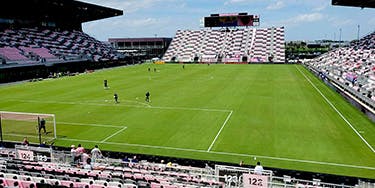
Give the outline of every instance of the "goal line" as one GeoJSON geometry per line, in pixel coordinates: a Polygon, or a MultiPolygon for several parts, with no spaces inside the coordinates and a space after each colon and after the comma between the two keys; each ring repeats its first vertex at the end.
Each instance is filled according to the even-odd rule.
{"type": "Polygon", "coordinates": [[[5,140],[9,140],[20,141],[18,136],[18,138],[12,135],[24,135],[24,137],[31,135],[35,135],[30,138],[30,142],[38,143],[46,142],[57,138],[56,125],[56,120],[54,114],[37,113],[23,112],[0,111],[0,131],[1,141],[5,140]],[[36,140],[34,137],[40,138],[36,140]]]}

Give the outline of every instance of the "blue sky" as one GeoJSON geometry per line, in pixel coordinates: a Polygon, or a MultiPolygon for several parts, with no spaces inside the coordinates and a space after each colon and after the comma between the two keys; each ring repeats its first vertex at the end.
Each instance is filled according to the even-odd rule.
{"type": "Polygon", "coordinates": [[[174,37],[176,30],[182,29],[199,29],[201,25],[200,21],[204,16],[208,16],[213,13],[232,13],[245,12],[256,15],[260,15],[260,27],[285,26],[285,37],[286,41],[295,40],[339,39],[340,28],[342,32],[341,36],[343,40],[352,40],[357,38],[357,29],[360,24],[360,37],[375,31],[375,9],[335,6],[331,6],[331,0],[82,0],[80,1],[91,3],[123,10],[125,15],[86,23],[83,24],[83,31],[102,41],[106,41],[110,38],[141,37],[174,37]]]}

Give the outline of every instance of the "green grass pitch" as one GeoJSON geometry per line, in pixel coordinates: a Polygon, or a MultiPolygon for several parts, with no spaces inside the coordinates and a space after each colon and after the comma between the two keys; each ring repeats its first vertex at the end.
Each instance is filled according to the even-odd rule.
{"type": "MultiPolygon", "coordinates": [[[[266,167],[273,167],[371,178],[375,178],[375,153],[371,150],[375,145],[375,125],[360,112],[352,106],[303,67],[298,65],[185,65],[185,69],[176,64],[160,65],[144,64],[99,71],[93,73],[38,82],[6,85],[0,86],[0,111],[11,111],[55,114],[57,123],[57,145],[66,146],[80,143],[88,149],[99,143],[101,149],[148,154],[239,163],[242,159],[245,163],[254,165],[259,160],[266,167]],[[148,90],[151,95],[151,102],[145,102],[145,94],[148,90]],[[119,94],[119,104],[114,104],[113,93],[119,94]],[[104,79],[108,79],[109,89],[102,88],[104,79]],[[364,138],[356,134],[349,124],[364,138]],[[146,70],[151,67],[151,72],[146,70]],[[158,71],[153,71],[154,66],[158,71]]],[[[3,138],[22,141],[22,137],[8,136],[6,130],[3,138]]]]}

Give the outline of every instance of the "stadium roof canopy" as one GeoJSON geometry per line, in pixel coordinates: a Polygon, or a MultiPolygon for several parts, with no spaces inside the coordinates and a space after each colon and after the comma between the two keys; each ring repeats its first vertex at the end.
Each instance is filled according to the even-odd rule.
{"type": "Polygon", "coordinates": [[[74,0],[6,0],[1,2],[2,6],[2,10],[0,12],[0,18],[9,18],[13,19],[42,20],[65,21],[69,21],[79,23],[87,22],[110,17],[123,15],[123,11],[111,8],[96,5],[82,2],[74,0]]]}
{"type": "Polygon", "coordinates": [[[332,5],[347,6],[357,7],[366,8],[375,8],[375,0],[332,0],[332,5]]]}

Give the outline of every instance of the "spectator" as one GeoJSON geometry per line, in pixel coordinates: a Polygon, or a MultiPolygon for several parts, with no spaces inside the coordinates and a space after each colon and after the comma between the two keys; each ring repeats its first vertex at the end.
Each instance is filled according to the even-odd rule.
{"type": "Polygon", "coordinates": [[[254,173],[258,175],[262,175],[263,169],[263,168],[258,160],[257,164],[254,169],[254,173]]]}
{"type": "Polygon", "coordinates": [[[29,144],[29,140],[28,142],[27,137],[24,137],[22,144],[23,145],[28,146],[29,144]]]}
{"type": "Polygon", "coordinates": [[[95,146],[91,151],[92,162],[94,162],[95,164],[96,159],[101,158],[102,158],[102,154],[99,148],[98,149],[98,145],[95,145],[95,146]]]}
{"type": "Polygon", "coordinates": [[[133,159],[130,161],[133,163],[138,163],[138,161],[137,156],[133,156],[133,159]]]}
{"type": "Polygon", "coordinates": [[[81,155],[81,154],[85,152],[84,146],[83,148],[81,144],[78,144],[78,146],[76,150],[77,154],[81,155]]]}
{"type": "Polygon", "coordinates": [[[168,162],[167,165],[167,167],[172,167],[172,162],[168,162]]]}
{"type": "MultiPolygon", "coordinates": [[[[87,159],[89,159],[90,157],[88,153],[85,152],[81,154],[81,161],[83,165],[86,165],[87,159]]],[[[91,159],[90,158],[90,163],[91,163],[91,159]]]]}
{"type": "Polygon", "coordinates": [[[86,164],[83,165],[83,169],[89,170],[93,170],[93,168],[91,164],[91,159],[89,158],[86,159],[86,164]]]}
{"type": "Polygon", "coordinates": [[[75,161],[74,159],[75,163],[79,162],[77,163],[81,162],[81,156],[85,151],[84,147],[81,146],[81,144],[78,144],[78,146],[75,150],[76,152],[75,157],[75,161]]]}
{"type": "Polygon", "coordinates": [[[239,164],[239,165],[241,168],[244,164],[242,160],[241,160],[239,164]]]}
{"type": "Polygon", "coordinates": [[[76,162],[77,151],[76,150],[75,145],[71,145],[71,155],[73,163],[75,164],[76,162]]]}

